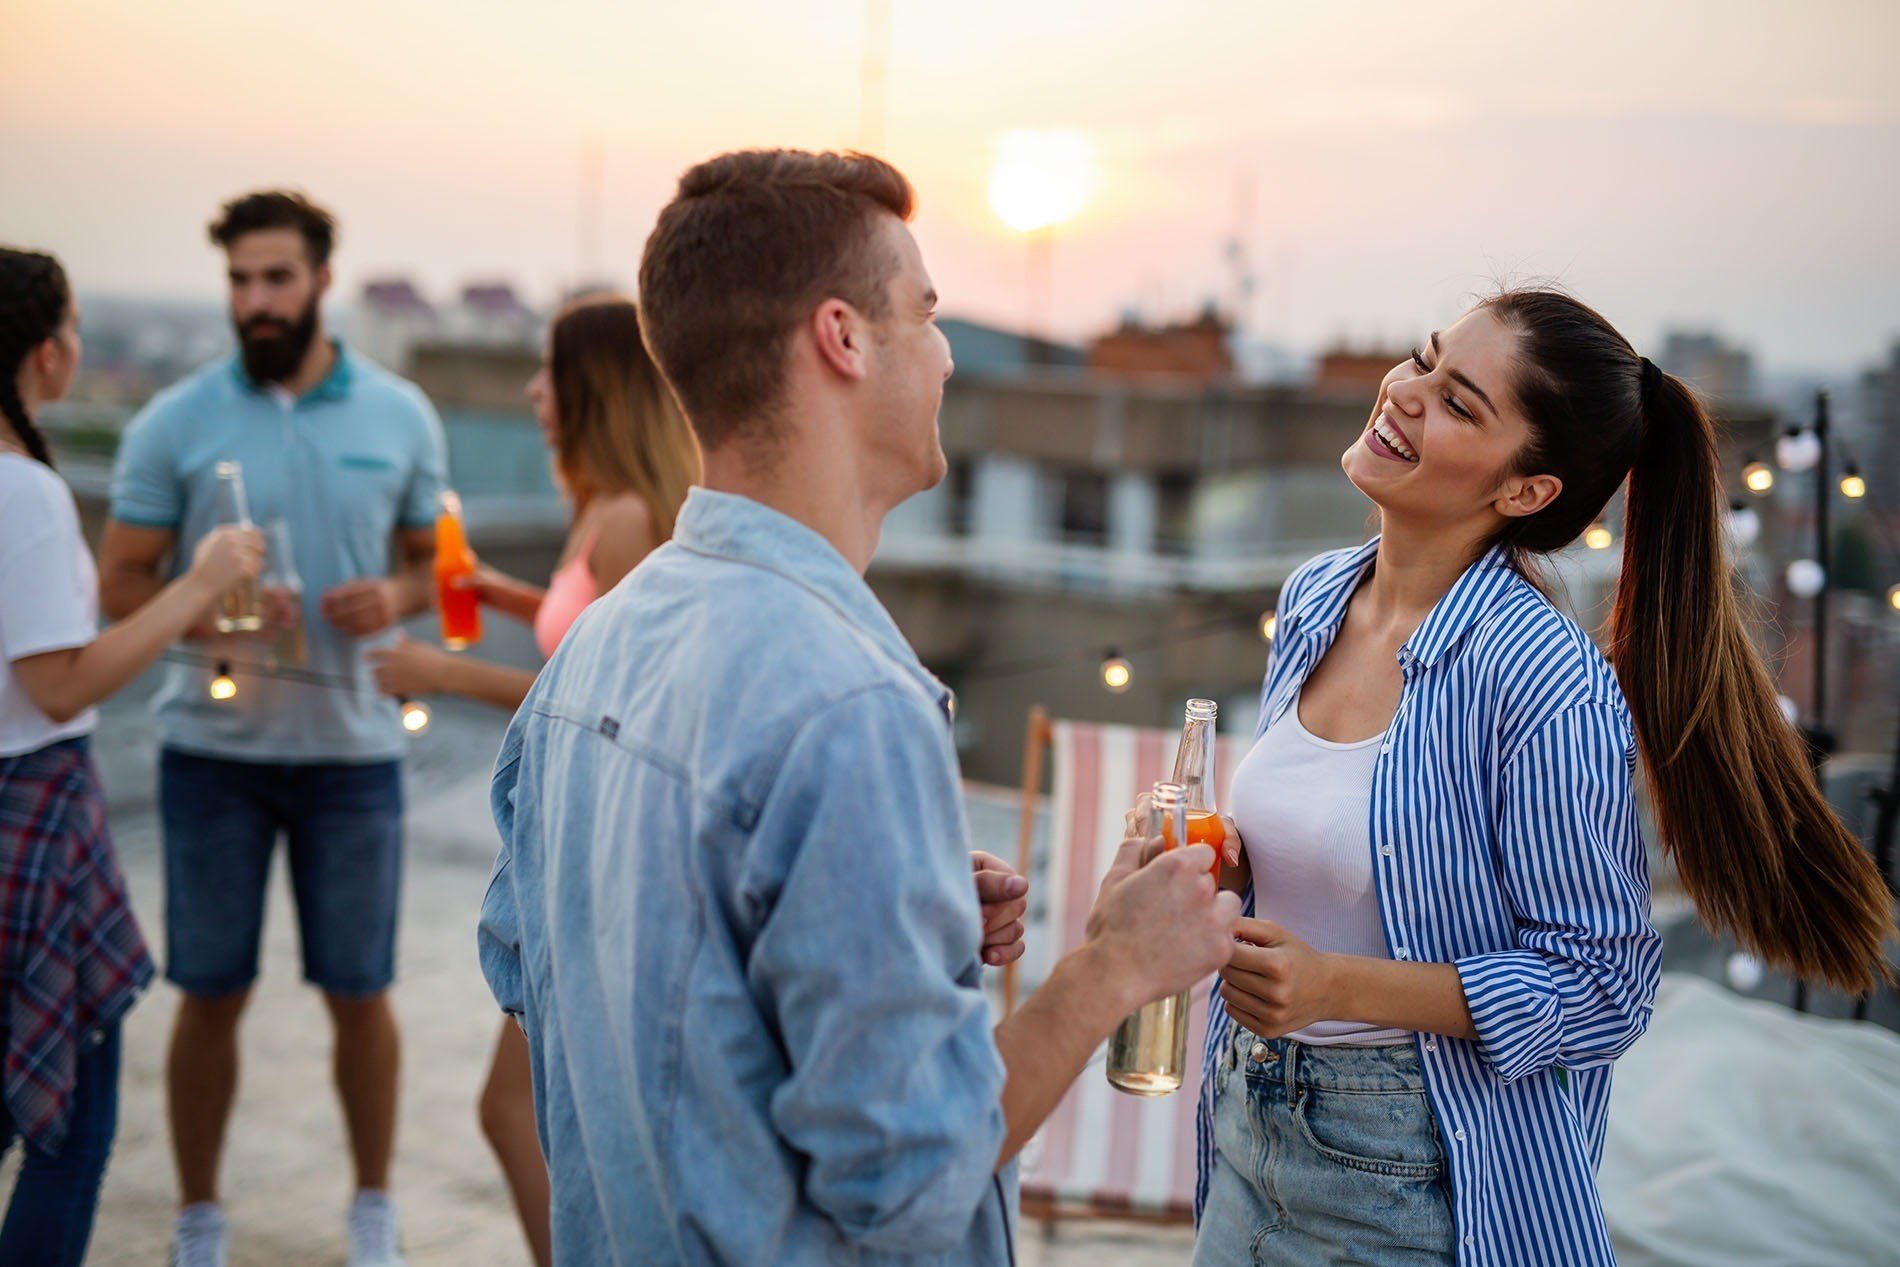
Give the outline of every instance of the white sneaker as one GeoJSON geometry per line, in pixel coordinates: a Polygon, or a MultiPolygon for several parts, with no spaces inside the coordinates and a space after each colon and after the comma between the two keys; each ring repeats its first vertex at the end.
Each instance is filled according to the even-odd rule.
{"type": "Polygon", "coordinates": [[[406,1260],[400,1249],[399,1222],[395,1205],[386,1192],[366,1189],[358,1191],[348,1214],[347,1227],[349,1248],[348,1267],[406,1267],[406,1260]]]}
{"type": "Polygon", "coordinates": [[[226,1267],[228,1251],[228,1224],[220,1205],[215,1202],[202,1202],[181,1209],[176,1219],[170,1262],[173,1267],[226,1267]]]}

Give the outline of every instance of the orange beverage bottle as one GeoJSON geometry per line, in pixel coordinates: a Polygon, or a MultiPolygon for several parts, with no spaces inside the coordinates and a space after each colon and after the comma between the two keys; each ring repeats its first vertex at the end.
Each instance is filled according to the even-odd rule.
{"type": "MultiPolygon", "coordinates": [[[[1215,858],[1210,869],[1218,884],[1223,861],[1221,854],[1225,840],[1225,829],[1216,806],[1216,726],[1219,706],[1212,700],[1190,699],[1186,707],[1186,718],[1171,781],[1183,787],[1186,812],[1185,837],[1188,844],[1206,843],[1215,850],[1215,858]]],[[[1164,819],[1164,837],[1172,844],[1166,830],[1169,825],[1164,819]]]]}
{"type": "Polygon", "coordinates": [[[481,639],[481,618],[478,593],[462,583],[475,574],[476,559],[467,542],[459,499],[453,491],[445,490],[439,496],[434,569],[443,645],[448,650],[462,650],[481,639]]]}
{"type": "MultiPolygon", "coordinates": [[[[1216,851],[1216,859],[1211,868],[1217,881],[1223,861],[1220,855],[1226,840],[1226,829],[1217,811],[1196,809],[1186,812],[1185,836],[1187,845],[1207,844],[1216,851]]],[[[1173,837],[1172,820],[1164,820],[1162,830],[1165,850],[1176,847],[1173,837]]]]}

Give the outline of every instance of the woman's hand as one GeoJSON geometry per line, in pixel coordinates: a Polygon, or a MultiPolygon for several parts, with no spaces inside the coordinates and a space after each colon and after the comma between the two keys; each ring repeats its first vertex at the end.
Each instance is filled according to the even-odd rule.
{"type": "Polygon", "coordinates": [[[1223,973],[1219,990],[1229,1013],[1250,1032],[1265,1038],[1281,1037],[1323,1020],[1357,1020],[1342,993],[1336,957],[1319,952],[1271,921],[1243,918],[1236,924],[1235,937],[1241,942],[1223,973]]]}
{"type": "Polygon", "coordinates": [[[188,574],[201,581],[208,591],[220,597],[243,582],[256,579],[263,569],[265,548],[262,534],[253,528],[222,526],[208,533],[197,543],[188,574]]]}
{"type": "Polygon", "coordinates": [[[454,655],[434,646],[398,635],[397,640],[388,646],[371,650],[368,655],[378,688],[390,696],[404,697],[450,691],[449,678],[457,662],[454,655]]]}

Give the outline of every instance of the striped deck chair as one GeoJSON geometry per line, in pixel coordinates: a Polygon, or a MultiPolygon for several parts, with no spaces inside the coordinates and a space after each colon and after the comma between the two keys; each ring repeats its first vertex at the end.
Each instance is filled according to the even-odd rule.
{"type": "MultiPolygon", "coordinates": [[[[1017,869],[1027,876],[1036,865],[1041,892],[1033,893],[1024,957],[1003,974],[1004,1011],[1013,1011],[1019,984],[1025,993],[1044,978],[1057,959],[1080,943],[1095,894],[1122,838],[1123,815],[1140,793],[1171,773],[1179,730],[1053,721],[1039,708],[1031,709],[1025,753],[1022,818],[1017,869]],[[1045,750],[1054,758],[1046,857],[1030,857],[1045,750]]],[[[1022,1170],[1023,1216],[1046,1220],[1078,1215],[1169,1222],[1190,1221],[1195,1178],[1195,1107],[1210,981],[1196,988],[1191,1016],[1189,1081],[1175,1094],[1149,1101],[1114,1090],[1106,1081],[1100,1050],[1024,1152],[1022,1170]]],[[[1247,748],[1243,741],[1221,736],[1216,751],[1219,804],[1225,806],[1232,772],[1247,748]]]]}

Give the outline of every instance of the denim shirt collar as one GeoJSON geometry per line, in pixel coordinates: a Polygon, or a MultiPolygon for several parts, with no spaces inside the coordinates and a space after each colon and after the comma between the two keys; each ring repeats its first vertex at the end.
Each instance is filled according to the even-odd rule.
{"type": "MultiPolygon", "coordinates": [[[[1503,546],[1496,546],[1472,563],[1437,603],[1397,654],[1401,667],[1430,667],[1462,639],[1474,624],[1511,585],[1516,577],[1503,546]]],[[[1346,558],[1306,594],[1285,619],[1289,634],[1305,639],[1317,639],[1319,647],[1329,646],[1343,620],[1349,599],[1375,561],[1381,537],[1376,536],[1346,558]]]]}
{"type": "Polygon", "coordinates": [[[677,517],[672,541],[682,549],[770,570],[819,597],[922,686],[949,718],[954,710],[952,694],[924,665],[862,576],[822,535],[791,517],[745,496],[693,486],[677,517]]]}

